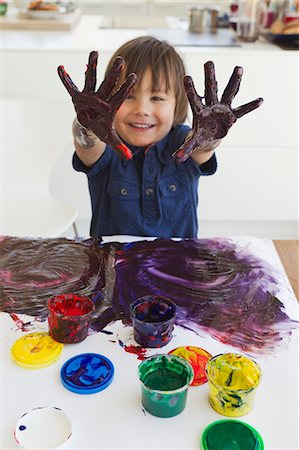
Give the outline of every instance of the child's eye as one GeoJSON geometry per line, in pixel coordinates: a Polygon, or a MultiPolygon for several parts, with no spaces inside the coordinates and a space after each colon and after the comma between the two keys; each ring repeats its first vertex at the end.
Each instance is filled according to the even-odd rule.
{"type": "Polygon", "coordinates": [[[126,99],[127,100],[133,100],[134,98],[135,97],[131,94],[129,94],[126,99]]]}
{"type": "Polygon", "coordinates": [[[164,98],[163,98],[159,96],[154,96],[153,95],[152,100],[157,101],[164,101],[164,98]]]}

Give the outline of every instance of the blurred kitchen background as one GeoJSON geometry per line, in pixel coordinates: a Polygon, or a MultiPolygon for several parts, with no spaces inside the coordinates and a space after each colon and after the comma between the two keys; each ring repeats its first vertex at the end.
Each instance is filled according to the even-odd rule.
{"type": "Polygon", "coordinates": [[[201,181],[199,199],[200,237],[243,235],[274,239],[298,239],[298,90],[299,2],[288,0],[236,1],[177,1],[173,0],[49,2],[18,0],[0,1],[1,65],[1,229],[0,234],[43,236],[74,236],[73,220],[80,236],[89,236],[90,204],[87,183],[85,175],[72,171],[71,162],[73,149],[71,133],[71,124],[74,113],[71,101],[57,75],[57,67],[63,64],[79,88],[83,87],[86,64],[90,50],[99,50],[98,81],[102,80],[107,63],[116,49],[128,40],[146,33],[167,40],[175,46],[183,58],[188,72],[193,78],[199,94],[203,95],[204,84],[203,65],[207,60],[214,60],[219,90],[221,94],[235,66],[240,64],[244,69],[243,81],[233,106],[237,106],[261,96],[265,101],[262,107],[236,123],[217,151],[219,166],[216,174],[201,181]],[[56,200],[56,204],[48,208],[49,219],[40,204],[47,205],[42,196],[56,200]],[[61,223],[52,229],[45,226],[61,213],[61,223]]]}

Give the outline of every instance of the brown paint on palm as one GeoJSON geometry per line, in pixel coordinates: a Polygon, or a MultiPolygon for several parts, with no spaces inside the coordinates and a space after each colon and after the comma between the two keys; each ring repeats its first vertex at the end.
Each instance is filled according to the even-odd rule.
{"type": "Polygon", "coordinates": [[[82,91],[79,90],[65,70],[63,66],[58,66],[58,74],[62,82],[72,98],[77,115],[78,121],[85,127],[89,129],[102,141],[109,145],[124,159],[132,159],[133,155],[131,151],[121,140],[113,128],[113,122],[116,112],[128,95],[130,91],[137,81],[137,74],[130,74],[115,94],[112,94],[120,75],[125,65],[125,60],[121,57],[117,57],[114,62],[111,69],[97,91],[96,86],[97,79],[96,76],[98,56],[98,52],[92,51],[89,56],[88,64],[85,74],[85,83],[82,91]]]}
{"type": "Polygon", "coordinates": [[[181,147],[173,153],[173,157],[179,162],[187,160],[193,151],[202,148],[204,152],[213,141],[221,139],[226,136],[231,126],[235,123],[237,119],[259,107],[263,103],[263,99],[259,98],[248,103],[233,109],[231,104],[239,89],[243,72],[242,67],[236,66],[224,91],[220,101],[218,98],[218,89],[214,64],[211,60],[204,64],[205,80],[205,90],[204,97],[199,96],[194,86],[193,79],[189,76],[184,76],[184,84],[189,103],[193,114],[192,132],[189,134],[187,139],[181,147]]]}

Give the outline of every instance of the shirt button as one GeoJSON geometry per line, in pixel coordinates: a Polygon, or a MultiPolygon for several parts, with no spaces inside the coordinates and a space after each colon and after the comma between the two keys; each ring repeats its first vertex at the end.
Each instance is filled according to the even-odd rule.
{"type": "Polygon", "coordinates": [[[149,197],[151,197],[153,195],[154,191],[152,188],[148,188],[146,191],[146,195],[149,197]]]}
{"type": "Polygon", "coordinates": [[[171,184],[169,187],[169,189],[173,192],[175,192],[177,188],[175,184],[171,184]]]}
{"type": "Polygon", "coordinates": [[[121,194],[125,196],[126,194],[127,196],[127,192],[128,193],[126,188],[122,188],[120,192],[121,194]]]}

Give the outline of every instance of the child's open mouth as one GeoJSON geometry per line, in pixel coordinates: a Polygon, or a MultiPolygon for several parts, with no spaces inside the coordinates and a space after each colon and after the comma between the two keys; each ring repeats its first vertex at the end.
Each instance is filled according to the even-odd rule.
{"type": "Polygon", "coordinates": [[[132,123],[128,124],[133,128],[137,130],[144,131],[152,128],[155,125],[148,124],[132,123]]]}

